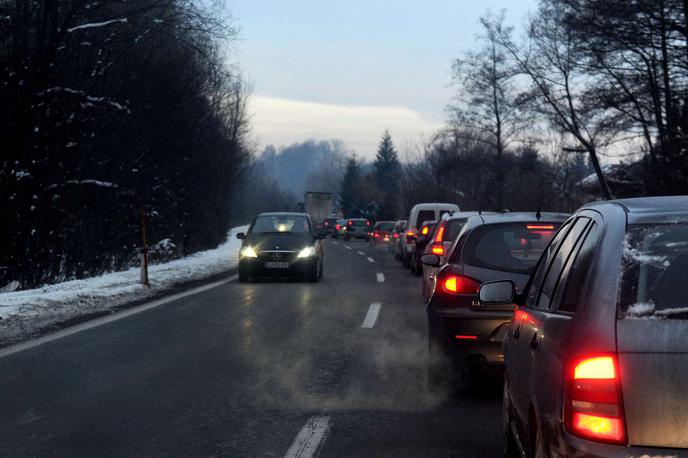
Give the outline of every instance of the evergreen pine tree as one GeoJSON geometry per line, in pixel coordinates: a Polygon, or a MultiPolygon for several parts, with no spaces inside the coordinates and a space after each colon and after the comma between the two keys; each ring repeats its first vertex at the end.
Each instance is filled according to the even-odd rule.
{"type": "Polygon", "coordinates": [[[379,200],[380,212],[377,219],[392,219],[398,217],[399,207],[399,181],[401,173],[401,165],[390,134],[388,130],[385,130],[379,145],[374,165],[373,172],[376,186],[380,195],[379,200]]]}
{"type": "Polygon", "coordinates": [[[358,192],[357,187],[359,184],[361,176],[360,167],[354,155],[348,160],[341,184],[340,200],[342,211],[345,217],[353,216],[354,212],[360,210],[360,203],[358,197],[358,192]]]}

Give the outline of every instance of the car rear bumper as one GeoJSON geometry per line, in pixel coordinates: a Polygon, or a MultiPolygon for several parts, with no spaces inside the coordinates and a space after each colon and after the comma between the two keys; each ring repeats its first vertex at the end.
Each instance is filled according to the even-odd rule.
{"type": "Polygon", "coordinates": [[[466,365],[493,372],[503,372],[504,358],[502,343],[508,329],[508,324],[511,320],[513,312],[507,311],[475,311],[465,307],[435,307],[432,300],[428,306],[428,319],[430,339],[439,346],[448,358],[458,365],[466,365]]]}
{"type": "Polygon", "coordinates": [[[545,448],[550,450],[551,456],[566,457],[570,456],[603,457],[607,458],[618,457],[620,458],[645,456],[650,457],[677,457],[688,456],[688,449],[678,449],[647,447],[631,446],[607,444],[586,440],[569,434],[560,427],[560,432],[558,439],[546,445],[549,445],[545,448]]]}

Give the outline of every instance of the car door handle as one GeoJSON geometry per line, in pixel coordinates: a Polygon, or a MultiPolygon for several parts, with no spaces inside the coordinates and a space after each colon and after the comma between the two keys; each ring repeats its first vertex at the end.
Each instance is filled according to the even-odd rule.
{"type": "Polygon", "coordinates": [[[530,342],[530,348],[534,350],[537,349],[538,345],[539,341],[538,343],[537,333],[534,333],[532,338],[530,342]]]}
{"type": "Polygon", "coordinates": [[[512,334],[513,338],[518,340],[520,336],[520,324],[519,324],[516,329],[512,334]]]}

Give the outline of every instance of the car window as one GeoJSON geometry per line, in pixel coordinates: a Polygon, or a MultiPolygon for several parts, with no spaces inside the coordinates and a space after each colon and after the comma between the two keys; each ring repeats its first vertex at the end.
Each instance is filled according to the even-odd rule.
{"type": "Polygon", "coordinates": [[[562,271],[568,258],[574,250],[576,244],[590,222],[589,218],[582,217],[577,219],[571,229],[561,243],[555,256],[552,261],[542,284],[537,302],[536,308],[541,309],[548,309],[553,296],[562,271]]]}
{"type": "Polygon", "coordinates": [[[569,257],[561,277],[560,283],[556,291],[550,309],[572,313],[576,311],[580,296],[584,286],[586,278],[592,264],[593,256],[598,243],[599,233],[597,225],[593,223],[585,236],[583,241],[578,243],[578,247],[575,253],[569,257]]]}
{"type": "Polygon", "coordinates": [[[535,301],[540,290],[541,284],[547,270],[562,240],[566,235],[570,229],[571,225],[570,222],[566,222],[564,226],[560,228],[554,238],[546,249],[538,263],[537,267],[529,282],[529,286],[526,287],[528,292],[525,303],[526,306],[531,308],[535,306],[535,301]]]}
{"type": "Polygon", "coordinates": [[[466,223],[466,218],[461,220],[451,220],[446,223],[442,241],[448,242],[452,241],[456,238],[463,227],[466,223]]]}
{"type": "Polygon", "coordinates": [[[432,210],[421,210],[423,211],[419,211],[416,223],[416,229],[420,229],[423,223],[426,221],[434,220],[435,218],[435,212],[432,210]]]}
{"type": "Polygon", "coordinates": [[[257,217],[250,231],[252,233],[285,232],[306,233],[310,232],[308,220],[305,216],[295,215],[262,215],[257,217]]]}
{"type": "Polygon", "coordinates": [[[468,237],[463,253],[464,262],[473,266],[500,271],[527,274],[531,274],[538,260],[554,235],[559,224],[551,223],[524,223],[491,224],[476,228],[468,237]]]}
{"type": "Polygon", "coordinates": [[[367,224],[365,220],[351,220],[351,226],[355,226],[357,227],[362,226],[366,226],[366,224],[367,224]]]}
{"type": "Polygon", "coordinates": [[[688,269],[688,224],[682,223],[666,224],[630,225],[626,238],[622,262],[622,277],[619,301],[620,311],[628,317],[653,317],[677,319],[688,319],[688,281],[686,273],[688,269]]]}
{"type": "Polygon", "coordinates": [[[394,229],[394,223],[377,223],[375,226],[375,230],[384,231],[390,231],[394,229]]]}

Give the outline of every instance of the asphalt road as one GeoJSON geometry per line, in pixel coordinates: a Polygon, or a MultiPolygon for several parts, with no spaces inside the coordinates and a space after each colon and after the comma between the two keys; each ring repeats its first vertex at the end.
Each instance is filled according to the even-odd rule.
{"type": "Polygon", "coordinates": [[[425,389],[426,326],[419,281],[383,250],[370,247],[365,242],[326,241],[325,275],[321,283],[279,282],[240,284],[236,281],[0,358],[0,456],[307,456],[315,451],[318,456],[500,456],[500,390],[498,386],[470,392],[433,394],[425,389]]]}

